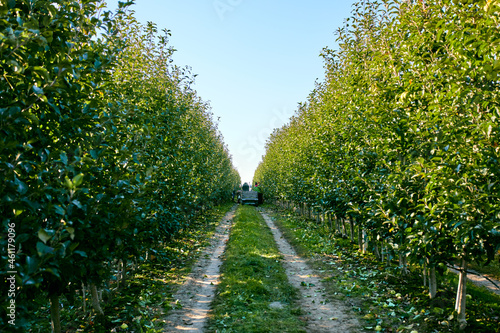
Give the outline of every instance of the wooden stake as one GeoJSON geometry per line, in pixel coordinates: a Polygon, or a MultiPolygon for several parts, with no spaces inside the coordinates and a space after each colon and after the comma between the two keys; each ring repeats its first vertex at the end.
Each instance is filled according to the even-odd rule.
{"type": "Polygon", "coordinates": [[[90,289],[91,287],[92,304],[95,311],[100,315],[104,315],[104,313],[100,305],[99,297],[97,288],[95,284],[91,284],[90,289]]]}
{"type": "Polygon", "coordinates": [[[436,273],[435,266],[431,266],[429,270],[429,295],[430,299],[434,299],[436,296],[437,290],[436,273]]]}
{"type": "Polygon", "coordinates": [[[60,312],[59,295],[53,294],[54,295],[50,295],[50,303],[51,321],[52,333],[61,333],[60,312]]]}
{"type": "Polygon", "coordinates": [[[456,298],[455,310],[457,311],[458,317],[459,327],[462,331],[467,326],[466,318],[466,286],[467,274],[466,270],[467,268],[467,264],[465,258],[462,259],[459,276],[458,288],[456,298]]]}

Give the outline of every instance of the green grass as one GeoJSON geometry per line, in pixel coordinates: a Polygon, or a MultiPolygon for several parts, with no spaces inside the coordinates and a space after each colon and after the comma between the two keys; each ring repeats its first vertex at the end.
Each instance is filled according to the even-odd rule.
{"type": "Polygon", "coordinates": [[[225,254],[222,269],[221,282],[218,287],[208,325],[210,332],[304,332],[304,322],[300,320],[301,310],[295,307],[294,302],[299,292],[289,284],[284,270],[281,264],[282,257],[277,248],[271,232],[255,207],[245,206],[240,206],[237,211],[225,254]],[[271,302],[279,302],[284,306],[280,309],[270,308],[271,302]]]}
{"type": "MultiPolygon", "coordinates": [[[[369,331],[380,325],[383,332],[410,332],[414,330],[418,332],[457,332],[455,316],[453,307],[457,283],[457,274],[446,273],[445,266],[438,268],[438,293],[436,299],[430,300],[428,296],[428,290],[422,286],[421,269],[415,266],[406,277],[401,275],[396,262],[388,267],[384,264],[377,261],[373,255],[360,253],[356,245],[351,243],[348,239],[336,238],[326,225],[301,217],[289,211],[280,210],[273,206],[275,221],[287,239],[295,248],[299,254],[310,259],[312,266],[322,274],[324,284],[331,297],[342,300],[351,305],[354,313],[358,314],[363,326],[369,331]]],[[[467,316],[468,326],[464,332],[500,333],[500,297],[468,283],[467,293],[470,297],[467,304],[467,316]]]]}

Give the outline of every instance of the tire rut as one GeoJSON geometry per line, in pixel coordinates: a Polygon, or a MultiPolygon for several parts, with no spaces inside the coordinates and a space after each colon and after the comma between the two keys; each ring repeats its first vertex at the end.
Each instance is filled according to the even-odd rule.
{"type": "Polygon", "coordinates": [[[234,216],[237,206],[234,206],[223,218],[214,235],[211,246],[206,247],[198,261],[184,283],[173,297],[181,303],[182,308],[171,310],[165,320],[166,324],[164,332],[202,332],[206,323],[211,303],[214,298],[216,289],[219,283],[220,273],[220,267],[222,263],[221,256],[224,252],[234,216]]]}
{"type": "Polygon", "coordinates": [[[361,329],[359,323],[350,312],[350,309],[338,301],[330,301],[325,294],[325,289],[320,280],[319,276],[309,267],[304,259],[297,255],[294,249],[283,236],[270,217],[265,212],[261,211],[260,212],[273,234],[279,250],[282,254],[284,258],[283,264],[290,283],[296,288],[300,290],[301,298],[298,305],[307,313],[307,320],[308,332],[340,332],[344,333],[353,332],[359,332],[361,329]]]}

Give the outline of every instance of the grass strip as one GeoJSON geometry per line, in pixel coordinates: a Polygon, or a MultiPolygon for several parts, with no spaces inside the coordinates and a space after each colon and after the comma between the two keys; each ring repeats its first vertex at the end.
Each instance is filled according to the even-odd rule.
{"type": "MultiPolygon", "coordinates": [[[[372,254],[360,254],[356,245],[345,239],[335,236],[326,224],[319,224],[315,221],[304,218],[288,210],[283,210],[274,206],[267,206],[274,211],[273,216],[284,236],[294,247],[300,256],[310,258],[312,266],[322,274],[324,286],[333,298],[341,299],[348,303],[364,322],[364,326],[367,331],[396,332],[400,333],[407,332],[458,332],[454,310],[454,300],[458,277],[453,273],[448,273],[445,267],[438,267],[438,292],[435,300],[429,299],[428,289],[424,287],[419,266],[412,268],[408,275],[402,276],[395,261],[389,266],[376,260],[372,254]]],[[[468,325],[464,332],[500,333],[500,297],[468,282],[467,319],[468,325]]]]}
{"type": "Polygon", "coordinates": [[[234,223],[224,256],[224,262],[222,266],[221,282],[218,287],[211,314],[207,327],[209,332],[305,332],[305,324],[300,318],[301,310],[293,305],[298,295],[298,291],[289,284],[285,271],[281,264],[283,258],[276,245],[272,233],[255,207],[249,206],[240,206],[236,212],[234,223]]]}

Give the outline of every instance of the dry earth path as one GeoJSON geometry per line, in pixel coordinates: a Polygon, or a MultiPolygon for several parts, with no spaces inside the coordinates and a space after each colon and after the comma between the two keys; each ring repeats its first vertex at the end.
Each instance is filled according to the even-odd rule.
{"type": "Polygon", "coordinates": [[[215,233],[210,246],[206,247],[202,253],[200,259],[195,265],[194,269],[174,296],[174,299],[178,300],[182,307],[170,311],[166,319],[166,324],[165,332],[202,332],[207,319],[210,308],[220,277],[220,267],[222,263],[221,256],[225,249],[236,208],[238,206],[234,206],[223,218],[215,233]]]}
{"type": "MultiPolygon", "coordinates": [[[[500,281],[497,280],[492,277],[488,277],[477,272],[473,270],[468,270],[467,278],[473,283],[479,286],[485,287],[487,289],[491,292],[500,295],[500,281]]],[[[449,270],[454,273],[458,274],[460,273],[458,269],[452,268],[449,267],[449,270]]]]}
{"type": "Polygon", "coordinates": [[[279,250],[284,256],[283,264],[290,283],[295,287],[299,289],[301,293],[301,297],[298,305],[307,313],[307,332],[329,332],[333,333],[340,332],[345,333],[362,331],[361,326],[345,305],[338,301],[330,301],[325,294],[325,288],[323,287],[319,277],[307,264],[305,260],[297,255],[295,251],[285,238],[269,216],[264,212],[260,211],[262,215],[272,232],[276,241],[279,250]]]}

